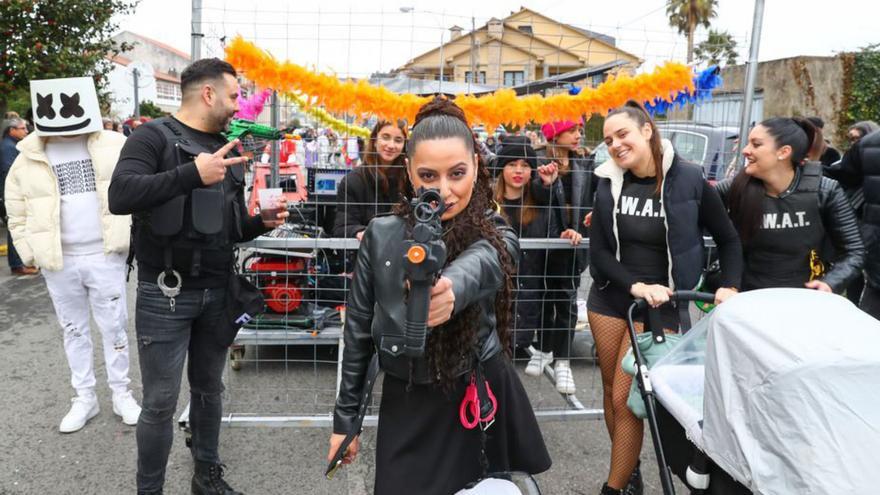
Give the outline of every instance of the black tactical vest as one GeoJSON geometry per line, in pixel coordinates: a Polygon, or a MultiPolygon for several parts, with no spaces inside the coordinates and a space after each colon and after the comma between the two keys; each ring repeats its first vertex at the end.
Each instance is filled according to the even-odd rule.
{"type": "MultiPolygon", "coordinates": [[[[146,213],[135,215],[135,229],[146,229],[151,236],[164,246],[162,260],[152,260],[154,264],[169,270],[173,268],[184,269],[189,276],[198,277],[202,271],[201,260],[202,252],[228,250],[231,268],[232,252],[229,246],[242,238],[241,206],[239,202],[239,188],[244,182],[244,168],[236,166],[227,169],[227,178],[214,185],[194,189],[190,194],[178,196],[146,213]],[[191,252],[189,267],[181,267],[175,260],[175,253],[183,250],[191,252]]],[[[175,167],[190,163],[202,152],[213,153],[217,150],[207,149],[188,134],[188,129],[169,117],[157,119],[157,127],[165,137],[166,143],[159,172],[170,170],[175,167]]]]}
{"type": "Polygon", "coordinates": [[[777,197],[764,196],[763,201],[763,213],[761,225],[754,239],[744,248],[745,268],[743,275],[743,290],[777,287],[803,288],[811,275],[810,253],[818,255],[823,251],[826,235],[822,220],[822,214],[819,203],[819,186],[822,174],[820,164],[809,163],[798,170],[794,185],[789,191],[777,197]]]}

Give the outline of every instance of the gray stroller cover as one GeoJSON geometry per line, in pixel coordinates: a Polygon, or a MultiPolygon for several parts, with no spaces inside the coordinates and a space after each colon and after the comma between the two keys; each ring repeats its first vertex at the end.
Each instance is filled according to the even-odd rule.
{"type": "Polygon", "coordinates": [[[880,324],[841,296],[804,289],[766,289],[739,294],[717,308],[689,332],[677,347],[650,370],[658,399],[684,428],[690,440],[724,471],[757,494],[784,494],[875,493],[880,451],[880,324]]]}

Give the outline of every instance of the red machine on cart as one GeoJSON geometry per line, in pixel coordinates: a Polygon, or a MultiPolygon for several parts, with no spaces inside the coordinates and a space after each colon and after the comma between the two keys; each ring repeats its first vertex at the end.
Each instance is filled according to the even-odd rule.
{"type": "Polygon", "coordinates": [[[275,313],[282,314],[292,313],[298,310],[302,304],[308,283],[308,265],[306,259],[297,257],[266,255],[260,254],[247,259],[244,264],[244,272],[255,278],[255,285],[261,289],[269,310],[275,313]]]}

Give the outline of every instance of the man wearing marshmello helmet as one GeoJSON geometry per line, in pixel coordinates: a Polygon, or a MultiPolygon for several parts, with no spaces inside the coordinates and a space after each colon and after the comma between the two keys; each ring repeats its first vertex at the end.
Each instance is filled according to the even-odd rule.
{"type": "Polygon", "coordinates": [[[141,410],[129,391],[129,345],[126,332],[128,318],[126,302],[126,260],[130,238],[130,217],[110,215],[107,198],[110,179],[125,139],[122,134],[103,130],[96,90],[91,77],[31,81],[31,96],[36,131],[18,143],[20,153],[10,169],[5,187],[9,224],[17,251],[25,264],[41,268],[63,335],[64,346],[76,395],[59,428],[62,433],[76,432],[99,413],[90,323],[89,308],[102,335],[104,357],[114,413],[127,425],[136,425],[141,410]]]}

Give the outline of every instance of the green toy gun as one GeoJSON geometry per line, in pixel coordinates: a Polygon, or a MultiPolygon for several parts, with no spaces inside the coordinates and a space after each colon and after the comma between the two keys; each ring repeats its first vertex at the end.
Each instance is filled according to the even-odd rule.
{"type": "Polygon", "coordinates": [[[256,138],[270,140],[281,140],[289,131],[289,129],[279,130],[269,126],[258,124],[250,120],[238,119],[233,119],[230,124],[226,136],[229,141],[242,138],[247,135],[251,135],[256,138]]]}

